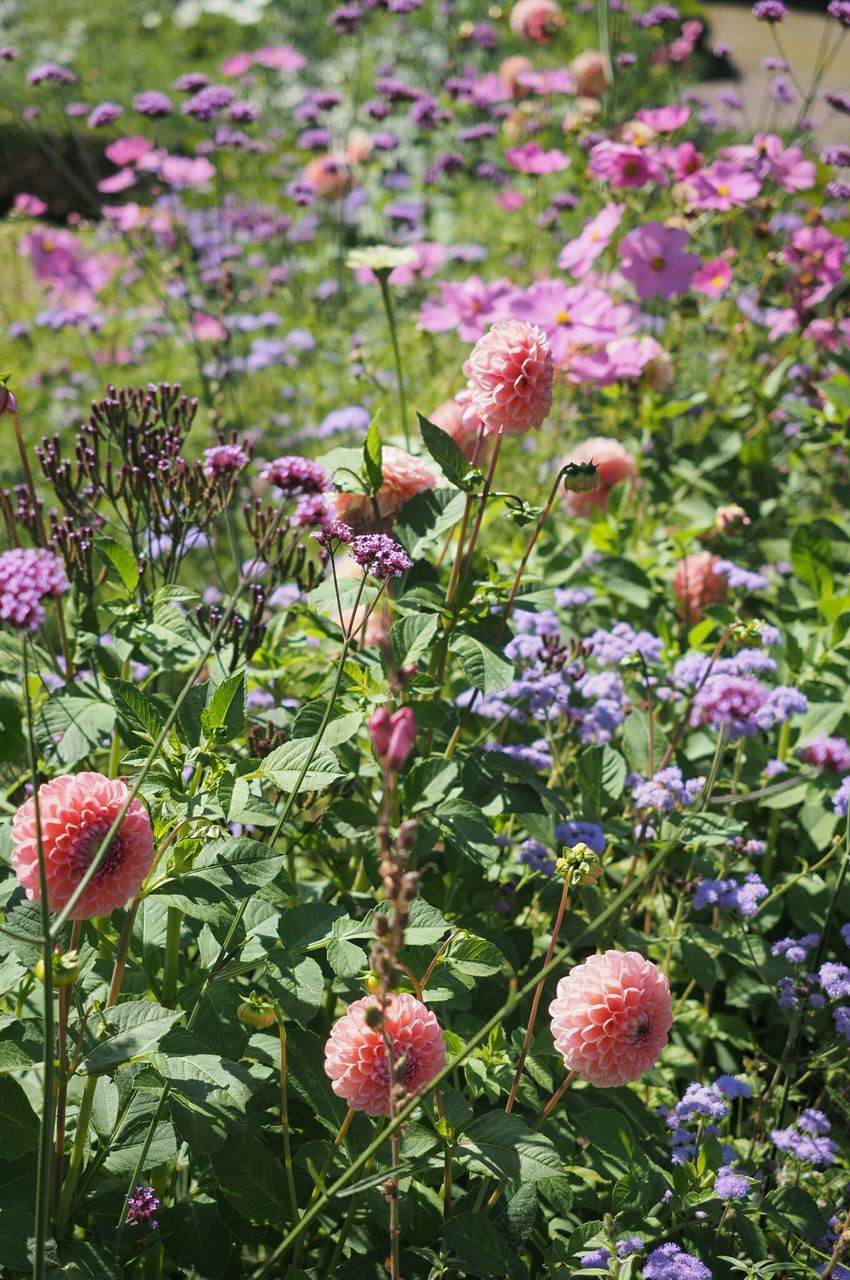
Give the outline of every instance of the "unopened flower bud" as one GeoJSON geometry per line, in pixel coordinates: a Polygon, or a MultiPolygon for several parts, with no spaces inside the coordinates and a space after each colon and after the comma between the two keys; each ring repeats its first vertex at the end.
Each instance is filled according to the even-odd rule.
{"type": "Polygon", "coordinates": [[[715,515],[715,527],[719,532],[724,533],[739,525],[745,526],[750,524],[750,520],[743,507],[737,504],[727,504],[717,508],[715,515]]]}
{"type": "Polygon", "coordinates": [[[364,980],[364,984],[367,990],[370,994],[376,994],[380,989],[381,985],[381,981],[377,974],[370,972],[364,980]]]}
{"type": "Polygon", "coordinates": [[[237,1010],[237,1016],[240,1021],[249,1026],[260,1029],[269,1028],[276,1020],[276,1012],[273,1004],[269,1001],[257,996],[252,993],[248,1000],[241,1003],[237,1010]]]}
{"type": "Polygon", "coordinates": [[[0,377],[0,415],[7,413],[11,414],[16,413],[18,408],[16,398],[4,381],[0,377]]]}
{"type": "MultiPolygon", "coordinates": [[[[75,949],[63,954],[58,948],[51,958],[52,979],[54,987],[66,987],[72,985],[77,979],[79,975],[79,958],[78,953],[75,949]]],[[[37,979],[43,983],[45,975],[45,967],[43,958],[40,958],[35,967],[35,974],[37,979]]]]}
{"type": "Polygon", "coordinates": [[[601,487],[601,479],[598,469],[592,461],[590,462],[567,463],[564,468],[563,486],[566,491],[578,493],[586,493],[593,492],[601,487]]]}
{"type": "Polygon", "coordinates": [[[403,705],[391,717],[385,707],[377,709],[370,719],[368,727],[375,752],[387,770],[395,773],[402,767],[412,750],[415,742],[416,730],[415,718],[411,708],[403,705]]]}

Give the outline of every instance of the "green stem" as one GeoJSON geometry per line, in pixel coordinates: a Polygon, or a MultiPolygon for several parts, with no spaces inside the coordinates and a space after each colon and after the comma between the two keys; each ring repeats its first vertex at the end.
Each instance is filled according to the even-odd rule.
{"type": "Polygon", "coordinates": [[[175,1008],[176,1000],[181,929],[183,915],[182,910],[176,907],[168,907],[167,918],[161,1002],[165,1008],[175,1008]]]}
{"type": "Polygon", "coordinates": [[[57,1223],[57,1227],[61,1232],[66,1227],[69,1217],[73,1198],[88,1143],[88,1132],[95,1090],[98,1076],[88,1075],[86,1081],[78,1115],[75,1137],[61,1199],[57,1223]]]}
{"type": "MultiPolygon", "coordinates": [[[[780,822],[780,810],[776,809],[771,812],[769,819],[765,852],[763,857],[761,873],[767,883],[769,883],[772,872],[780,822]]],[[[780,728],[777,752],[777,758],[781,763],[785,761],[790,743],[791,729],[789,720],[785,720],[780,728]]]]}
{"type": "Polygon", "coordinates": [[[379,270],[377,274],[391,338],[395,367],[400,409],[402,430],[406,448],[410,450],[410,440],[406,393],[393,304],[387,278],[389,273],[385,270],[379,270]]]}
{"type": "Polygon", "coordinates": [[[37,759],[34,732],[33,713],[29,682],[28,649],[25,636],[22,640],[22,664],[27,733],[28,762],[32,780],[36,830],[42,931],[43,989],[43,1100],[37,1164],[33,1280],[45,1280],[47,1237],[52,1188],[52,1172],[55,1075],[54,996],[52,960],[53,955],[45,856],[42,837],[37,759]]]}
{"type": "Polygon", "coordinates": [[[297,1223],[299,1214],[294,1179],[290,1137],[287,1080],[287,1041],[285,1023],[281,1010],[276,1006],[275,1011],[278,1024],[280,1047],[280,1082],[281,1104],[281,1123],[283,1140],[284,1164],[292,1221],[297,1223]]]}

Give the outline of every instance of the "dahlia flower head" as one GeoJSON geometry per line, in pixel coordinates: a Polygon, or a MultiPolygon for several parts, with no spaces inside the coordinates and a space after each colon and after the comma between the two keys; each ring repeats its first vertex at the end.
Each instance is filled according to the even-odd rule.
{"type": "Polygon", "coordinates": [[[546,44],[557,29],[563,25],[564,17],[561,9],[555,0],[518,0],[511,10],[509,21],[510,29],[514,35],[537,44],[546,44]]]}
{"type": "Polygon", "coordinates": [[[543,330],[536,325],[520,319],[507,319],[496,323],[478,341],[463,369],[469,380],[470,406],[492,433],[525,434],[540,427],[551,409],[554,365],[550,344],[543,330]]]}
{"type": "MultiPolygon", "coordinates": [[[[38,800],[49,909],[57,912],[65,907],[98,851],[102,841],[129,797],[127,783],[91,771],[73,775],[63,775],[39,787],[38,800]]],[[[151,822],[147,810],[138,798],[132,800],[101,864],[70,914],[73,919],[107,916],[136,895],[153,864],[154,844],[151,822]]],[[[13,820],[11,860],[18,879],[31,901],[40,902],[39,860],[35,797],[31,797],[19,808],[13,820]]]]}
{"type": "Polygon", "coordinates": [[[345,1100],[351,1108],[373,1116],[391,1114],[389,1071],[386,1051],[385,1034],[392,1039],[396,1080],[410,1096],[416,1094],[430,1082],[445,1065],[446,1057],[442,1032],[435,1014],[411,994],[391,994],[384,1015],[384,1028],[369,1026],[367,1019],[369,1009],[380,1009],[380,1000],[372,996],[354,1001],[334,1026],[325,1046],[325,1070],[332,1083],[334,1093],[345,1100]]]}
{"type": "Polygon", "coordinates": [[[597,1087],[617,1087],[636,1080],[653,1065],[667,1042],[672,1020],[672,998],[667,980],[656,966],[638,953],[611,950],[590,957],[560,980],[555,998],[549,1008],[553,1038],[568,1071],[576,1071],[581,1077],[597,1087]]]}
{"type": "Polygon", "coordinates": [[[618,441],[604,437],[592,437],[580,443],[565,456],[562,465],[592,463],[596,466],[600,481],[600,488],[586,493],[563,491],[563,499],[568,510],[575,515],[588,517],[594,508],[606,510],[611,491],[619,482],[635,480],[637,468],[634,458],[618,441]]]}
{"type": "Polygon", "coordinates": [[[686,556],[677,563],[673,577],[673,589],[679,601],[679,614],[689,625],[699,622],[703,617],[706,606],[724,601],[727,590],[727,580],[725,575],[718,571],[719,558],[707,550],[686,556]]]}
{"type": "MultiPolygon", "coordinates": [[[[440,479],[438,474],[428,462],[394,446],[385,446],[382,451],[382,484],[376,497],[380,520],[390,525],[408,500],[421,492],[437,487],[440,479]]],[[[364,494],[337,492],[330,499],[336,518],[352,526],[355,531],[373,531],[377,523],[371,499],[364,494]]]]}

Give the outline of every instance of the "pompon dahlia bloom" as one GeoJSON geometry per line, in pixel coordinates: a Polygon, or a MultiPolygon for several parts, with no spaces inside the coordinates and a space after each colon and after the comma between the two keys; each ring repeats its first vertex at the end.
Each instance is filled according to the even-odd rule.
{"type": "Polygon", "coordinates": [[[594,437],[581,442],[563,459],[563,465],[570,464],[592,463],[596,466],[600,481],[600,488],[586,493],[563,491],[563,498],[566,506],[574,515],[589,516],[593,508],[606,509],[611,491],[619,482],[633,480],[638,473],[634,458],[618,441],[604,437],[594,437]]]}
{"type": "MultiPolygon", "coordinates": [[[[49,905],[54,912],[63,909],[84,875],[105,836],[126,801],[129,792],[125,782],[93,772],[83,772],[74,776],[64,775],[40,786],[38,796],[49,905]]],[[[71,913],[74,920],[107,915],[136,895],[152,865],[154,854],[153,834],[149,814],[140,800],[133,799],[102,863],[71,913]]],[[[18,810],[12,823],[12,865],[30,901],[40,901],[35,797],[31,797],[18,810]]]]}
{"type": "MultiPolygon", "coordinates": [[[[382,463],[383,481],[376,498],[381,522],[391,523],[407,501],[419,493],[439,486],[439,476],[427,461],[394,446],[385,446],[382,451],[382,463]]],[[[339,492],[332,495],[330,500],[337,518],[352,526],[356,532],[374,529],[377,522],[371,499],[362,494],[339,492]]]]}
{"type": "Polygon", "coordinates": [[[353,184],[353,177],[348,157],[343,153],[328,153],[314,158],[307,163],[303,172],[303,181],[321,198],[330,200],[344,197],[351,191],[353,184]]]}
{"type": "Polygon", "coordinates": [[[554,33],[563,25],[564,16],[560,7],[555,0],[518,0],[511,10],[509,22],[513,34],[537,44],[546,44],[554,33]]]}
{"type": "Polygon", "coordinates": [[[599,99],[604,95],[609,81],[609,72],[606,60],[601,52],[594,50],[585,50],[576,57],[570,65],[570,70],[575,80],[577,94],[583,98],[599,99]]]}
{"type": "Polygon", "coordinates": [[[724,601],[727,590],[727,578],[718,570],[719,558],[706,550],[685,557],[677,563],[673,578],[673,588],[680,603],[679,612],[687,624],[693,624],[701,620],[706,606],[724,601]]]}
{"type": "Polygon", "coordinates": [[[592,956],[572,969],[558,984],[556,997],[549,1008],[553,1038],[568,1071],[576,1071],[581,1077],[597,1087],[616,1087],[635,1080],[652,1066],[667,1042],[672,1020],[672,1000],[667,980],[657,967],[638,953],[610,951],[592,956]]]}
{"type": "Polygon", "coordinates": [[[470,406],[492,433],[524,434],[541,426],[551,407],[554,364],[549,342],[541,327],[518,319],[509,319],[496,323],[476,344],[463,370],[469,379],[470,406]]]}
{"type": "Polygon", "coordinates": [[[465,388],[454,397],[442,402],[430,415],[430,420],[454,439],[470,462],[477,454],[478,462],[484,456],[485,445],[478,443],[481,421],[470,405],[470,392],[465,388]]]}
{"type": "Polygon", "coordinates": [[[434,1013],[412,995],[403,993],[391,996],[384,1015],[384,1030],[367,1022],[368,1010],[380,1008],[377,998],[369,997],[353,1002],[334,1026],[325,1046],[325,1070],[332,1083],[332,1090],[353,1108],[373,1116],[390,1114],[389,1071],[386,1056],[385,1033],[392,1038],[397,1080],[409,1094],[417,1094],[446,1064],[445,1046],[440,1026],[434,1013]]]}

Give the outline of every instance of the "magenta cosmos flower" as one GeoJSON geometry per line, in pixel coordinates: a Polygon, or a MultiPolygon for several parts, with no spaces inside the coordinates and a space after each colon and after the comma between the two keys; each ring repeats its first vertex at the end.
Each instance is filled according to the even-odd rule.
{"type": "Polygon", "coordinates": [[[396,1081],[411,1095],[418,1093],[446,1065],[445,1043],[435,1014],[411,994],[391,994],[384,1016],[384,1028],[369,1026],[368,1011],[380,1008],[375,996],[354,1001],[334,1026],[325,1046],[325,1070],[332,1083],[333,1092],[345,1100],[351,1108],[373,1116],[390,1114],[389,1072],[385,1034],[392,1039],[396,1081]]]}
{"type": "Polygon", "coordinates": [[[713,298],[721,295],[728,289],[732,281],[732,271],[728,262],[722,258],[705,261],[692,278],[691,284],[694,289],[708,297],[713,298]]]}
{"type": "Polygon", "coordinates": [[[541,327],[518,319],[497,322],[477,343],[464,367],[469,383],[471,408],[493,433],[524,434],[541,426],[551,407],[554,364],[549,342],[541,327]]]}
{"type": "Polygon", "coordinates": [[[759,179],[751,172],[742,169],[736,164],[726,161],[717,161],[708,168],[703,170],[693,179],[694,195],[692,203],[695,208],[728,212],[734,208],[744,206],[758,195],[761,185],[759,179]]]}
{"type": "Polygon", "coordinates": [[[672,1020],[672,1000],[667,980],[655,965],[636,952],[611,951],[590,957],[559,981],[556,998],[550,1006],[552,1036],[568,1071],[574,1071],[596,1087],[617,1087],[637,1079],[652,1066],[667,1042],[672,1020]]]}
{"type": "Polygon", "coordinates": [[[605,140],[594,146],[590,154],[588,169],[592,177],[618,188],[640,188],[651,182],[664,186],[668,185],[669,179],[657,157],[645,148],[626,145],[605,140]]]}
{"type": "Polygon", "coordinates": [[[565,365],[578,347],[603,343],[616,337],[623,327],[621,317],[611,299],[604,291],[589,285],[566,286],[560,280],[549,279],[536,282],[523,292],[517,292],[509,301],[511,313],[519,318],[538,325],[544,330],[548,339],[554,362],[558,365],[565,365]]]}
{"type": "Polygon", "coordinates": [[[507,279],[498,279],[490,283],[485,282],[480,276],[472,274],[463,282],[438,281],[439,297],[427,298],[421,310],[419,320],[421,327],[432,334],[456,329],[460,338],[467,342],[476,342],[484,333],[488,323],[494,319],[496,306],[510,291],[511,285],[507,279]]]}
{"type": "MultiPolygon", "coordinates": [[[[106,835],[127,800],[130,791],[125,782],[92,772],[83,772],[73,776],[64,775],[40,786],[38,796],[49,908],[53,911],[62,910],[79,884],[106,835]]],[[[149,814],[138,798],[132,800],[104,859],[71,913],[74,920],[108,915],[137,894],[154,861],[154,842],[149,814]]],[[[12,827],[12,864],[29,900],[40,902],[40,893],[35,798],[31,797],[16,813],[12,827]]]]}
{"type": "Polygon", "coordinates": [[[667,298],[686,291],[693,275],[701,263],[697,255],[686,251],[689,238],[685,231],[653,221],[646,223],[630,232],[623,239],[620,246],[621,271],[624,277],[631,281],[639,297],[644,299],[656,296],[667,298]]]}

